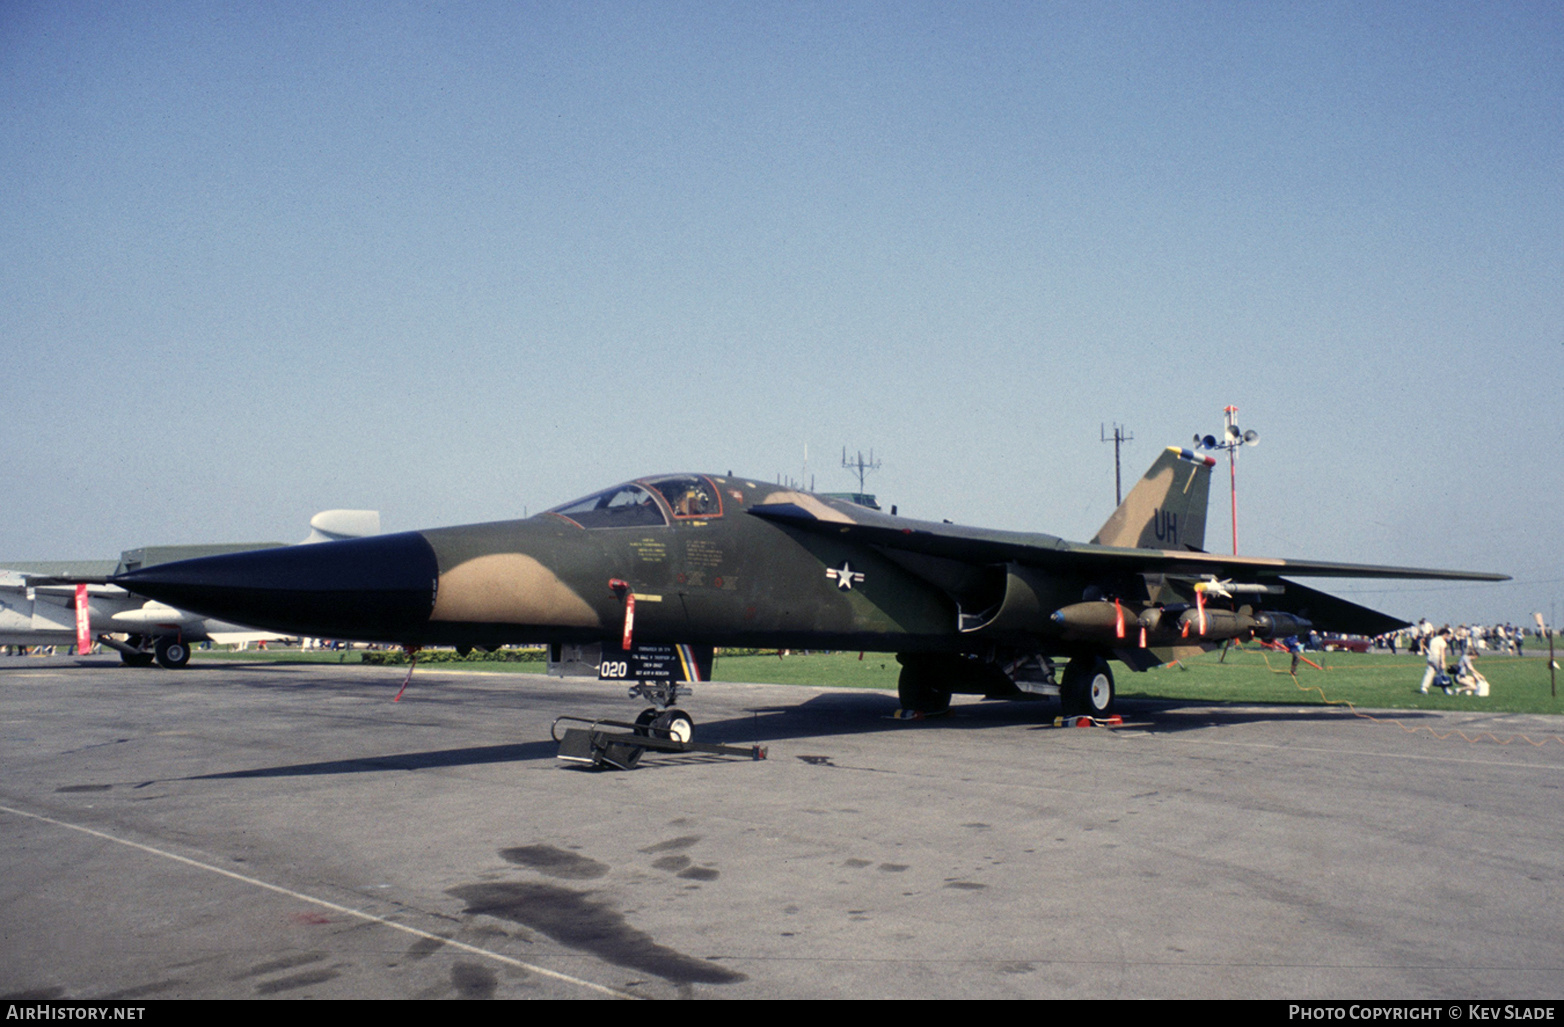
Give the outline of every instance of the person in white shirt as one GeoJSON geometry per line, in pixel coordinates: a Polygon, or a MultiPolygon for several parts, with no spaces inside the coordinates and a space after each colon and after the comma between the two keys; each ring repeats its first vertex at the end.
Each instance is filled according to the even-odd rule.
{"type": "MultiPolygon", "coordinates": [[[[1430,685],[1441,679],[1448,681],[1446,663],[1449,631],[1448,627],[1442,627],[1428,642],[1426,653],[1427,666],[1420,688],[1421,694],[1428,694],[1430,685]]],[[[1447,683],[1444,687],[1447,693],[1451,690],[1447,683]]]]}

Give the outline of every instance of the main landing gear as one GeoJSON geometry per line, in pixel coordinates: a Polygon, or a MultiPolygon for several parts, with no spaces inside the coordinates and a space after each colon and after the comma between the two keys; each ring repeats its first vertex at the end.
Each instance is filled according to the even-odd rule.
{"type": "Polygon", "coordinates": [[[1066,667],[1061,684],[1061,698],[1066,716],[1089,716],[1099,720],[1113,714],[1115,695],[1113,676],[1107,661],[1101,657],[1077,656],[1066,667]]]}
{"type": "Polygon", "coordinates": [[[936,715],[948,712],[953,692],[949,688],[949,671],[955,660],[933,656],[897,656],[903,665],[898,678],[898,699],[902,709],[924,715],[936,715]]]}
{"type": "Polygon", "coordinates": [[[155,654],[156,660],[160,666],[166,669],[178,669],[187,665],[190,658],[190,647],[180,639],[164,636],[158,638],[155,645],[155,654]]]}
{"type": "Polygon", "coordinates": [[[923,715],[936,715],[948,711],[953,693],[976,694],[997,698],[1015,695],[1018,690],[1016,684],[997,664],[958,654],[898,654],[897,659],[903,666],[898,679],[898,698],[902,709],[923,715]]]}
{"type": "Polygon", "coordinates": [[[190,658],[190,646],[179,638],[170,636],[158,636],[153,638],[140,634],[131,634],[122,642],[101,634],[97,640],[118,651],[124,665],[134,667],[149,667],[155,661],[165,669],[178,669],[186,666],[190,658]]]}
{"type": "Polygon", "coordinates": [[[1116,695],[1113,676],[1106,657],[1079,653],[1069,663],[1055,686],[1051,661],[1040,657],[1041,665],[1028,671],[1024,661],[1005,667],[973,657],[950,654],[898,654],[902,668],[898,681],[898,699],[903,710],[925,716],[942,714],[948,711],[953,693],[979,694],[992,698],[1010,698],[1059,694],[1065,716],[1087,716],[1104,720],[1113,714],[1116,695]]]}

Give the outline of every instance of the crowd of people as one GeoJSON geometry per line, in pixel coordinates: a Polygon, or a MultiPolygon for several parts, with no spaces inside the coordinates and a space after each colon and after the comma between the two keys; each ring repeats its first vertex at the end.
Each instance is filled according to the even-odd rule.
{"type": "Polygon", "coordinates": [[[1458,652],[1463,653],[1470,649],[1489,653],[1523,655],[1525,630],[1510,623],[1490,625],[1460,625],[1452,629],[1447,625],[1438,630],[1427,618],[1421,618],[1417,624],[1379,637],[1376,641],[1393,652],[1402,649],[1426,656],[1430,643],[1440,629],[1449,633],[1449,642],[1458,652]]]}
{"type": "Polygon", "coordinates": [[[1447,694],[1463,694],[1485,697],[1490,694],[1488,681],[1476,668],[1474,661],[1480,652],[1524,655],[1524,630],[1508,623],[1499,625],[1460,625],[1452,630],[1447,624],[1437,629],[1423,617],[1417,624],[1389,637],[1387,643],[1394,653],[1398,639],[1408,649],[1425,657],[1426,668],[1419,689],[1420,693],[1427,694],[1431,687],[1439,687],[1447,694]],[[1453,671],[1447,662],[1453,656],[1457,661],[1453,671]]]}

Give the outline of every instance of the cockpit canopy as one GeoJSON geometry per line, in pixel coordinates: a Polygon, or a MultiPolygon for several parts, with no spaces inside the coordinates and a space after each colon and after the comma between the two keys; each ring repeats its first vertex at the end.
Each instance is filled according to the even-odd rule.
{"type": "Polygon", "coordinates": [[[619,485],[546,511],[586,529],[663,526],[672,520],[693,519],[714,519],[722,516],[721,493],[709,479],[701,475],[668,475],[619,485]]]}

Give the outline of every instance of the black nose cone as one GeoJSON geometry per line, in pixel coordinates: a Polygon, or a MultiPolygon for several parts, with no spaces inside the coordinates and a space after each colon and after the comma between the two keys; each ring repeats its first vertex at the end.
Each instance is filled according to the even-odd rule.
{"type": "Polygon", "coordinates": [[[268,549],[154,565],[114,577],[114,584],[173,606],[237,624],[290,634],[370,641],[416,641],[433,606],[438,579],[438,561],[428,541],[416,531],[360,539],[268,549]]]}

